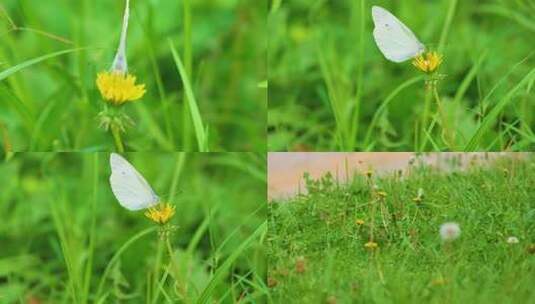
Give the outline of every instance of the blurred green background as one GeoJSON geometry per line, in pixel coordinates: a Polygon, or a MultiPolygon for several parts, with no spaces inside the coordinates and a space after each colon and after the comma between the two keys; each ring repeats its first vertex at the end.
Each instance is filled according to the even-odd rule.
{"type": "Polygon", "coordinates": [[[535,33],[535,0],[481,0],[428,0],[381,1],[371,0],[298,0],[288,1],[272,0],[268,17],[269,41],[268,55],[269,79],[268,150],[313,151],[351,150],[378,151],[465,150],[469,151],[494,150],[535,150],[534,127],[535,94],[532,87],[535,82],[535,65],[533,37],[535,33]],[[417,127],[424,109],[424,82],[420,74],[409,62],[398,64],[387,61],[377,47],[373,38],[373,24],[370,11],[373,5],[383,6],[405,23],[428,48],[436,50],[444,37],[444,62],[439,72],[446,77],[437,84],[447,123],[456,137],[454,142],[444,143],[439,120],[434,129],[426,135],[427,145],[417,144],[415,136],[423,131],[417,127]]]}
{"type": "Polygon", "coordinates": [[[21,153],[0,164],[0,245],[0,303],[159,303],[204,303],[235,303],[239,299],[248,303],[264,303],[266,294],[264,279],[266,264],[261,240],[266,230],[265,156],[251,153],[130,153],[125,156],[147,180],[162,199],[176,205],[176,214],[170,223],[179,227],[170,237],[180,274],[179,282],[187,291],[187,298],[180,298],[175,287],[176,277],[172,272],[162,279],[169,260],[168,250],[158,251],[159,240],[155,224],[147,219],[142,212],[131,212],[121,207],[111,192],[109,181],[109,153],[21,153]],[[111,264],[108,275],[104,278],[105,269],[111,264]],[[158,280],[162,288],[154,289],[158,280]],[[160,290],[155,301],[155,290],[160,290]],[[102,279],[103,289],[98,292],[102,279]],[[115,262],[110,262],[117,253],[115,262]]]}
{"type": "MultiPolygon", "coordinates": [[[[167,39],[171,39],[189,73],[189,77],[208,136],[208,146],[211,151],[264,151],[265,147],[267,92],[265,87],[266,73],[266,7],[265,3],[240,0],[198,0],[192,1],[132,0],[127,48],[129,71],[137,76],[138,81],[147,85],[147,93],[141,100],[125,106],[126,111],[136,124],[125,136],[128,151],[168,150],[197,151],[194,131],[189,112],[184,108],[183,87],[167,39]]],[[[15,151],[52,151],[67,150],[100,151],[114,149],[111,136],[98,128],[97,114],[102,110],[103,102],[95,84],[96,73],[110,68],[118,44],[125,1],[93,0],[70,1],[62,0],[6,0],[0,3],[0,72],[32,59],[58,51],[76,48],[88,48],[57,56],[27,67],[14,74],[0,74],[0,127],[3,134],[3,141],[15,151]]]]}

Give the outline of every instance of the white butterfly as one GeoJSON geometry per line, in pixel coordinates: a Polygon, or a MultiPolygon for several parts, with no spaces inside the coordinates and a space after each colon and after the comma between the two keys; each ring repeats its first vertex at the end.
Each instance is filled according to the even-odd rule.
{"type": "Polygon", "coordinates": [[[120,205],[129,210],[133,211],[148,208],[158,204],[160,198],[156,194],[148,183],[143,177],[128,161],[118,154],[112,153],[110,156],[110,163],[111,169],[110,184],[113,192],[120,205]]]}
{"type": "Polygon", "coordinates": [[[417,38],[411,30],[392,14],[384,8],[377,6],[372,6],[372,15],[375,26],[373,34],[377,45],[383,54],[388,60],[399,63],[415,57],[425,51],[425,47],[417,38]]]}

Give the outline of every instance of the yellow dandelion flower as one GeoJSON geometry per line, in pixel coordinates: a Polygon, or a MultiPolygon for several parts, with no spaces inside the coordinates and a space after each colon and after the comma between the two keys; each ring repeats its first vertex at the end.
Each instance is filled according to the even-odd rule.
{"type": "Polygon", "coordinates": [[[440,277],[431,281],[431,285],[436,286],[442,286],[447,284],[447,280],[443,279],[445,278],[440,277]]]}
{"type": "Polygon", "coordinates": [[[424,194],[424,190],[421,188],[419,188],[418,191],[417,196],[414,198],[413,199],[414,202],[418,204],[422,202],[423,200],[424,194]]]}
{"type": "Polygon", "coordinates": [[[134,101],[140,99],[146,92],[144,84],[136,85],[136,77],[131,75],[112,71],[113,72],[102,72],[97,75],[97,81],[96,79],[97,86],[103,97],[105,99],[110,103],[114,105],[120,105],[130,101],[134,101]]]}
{"type": "Polygon", "coordinates": [[[126,41],[129,16],[129,0],[126,0],[126,4],[123,21],[119,46],[110,70],[98,73],[96,81],[97,86],[101,94],[106,101],[114,105],[121,105],[127,102],[140,99],[146,92],[144,84],[136,85],[136,77],[128,73],[128,67],[126,53],[126,41]]]}
{"type": "Polygon", "coordinates": [[[358,225],[360,226],[365,224],[365,221],[361,219],[357,219],[355,222],[357,226],[358,225]]]}
{"type": "Polygon", "coordinates": [[[379,191],[378,190],[377,195],[382,198],[386,198],[387,197],[387,193],[384,191],[379,191]]]}
{"type": "Polygon", "coordinates": [[[175,206],[169,205],[171,204],[162,203],[154,207],[148,208],[144,215],[148,218],[157,223],[162,225],[167,223],[173,216],[175,213],[175,206]]]}
{"type": "Polygon", "coordinates": [[[376,242],[370,241],[368,242],[363,246],[371,250],[373,250],[377,248],[378,248],[378,244],[376,242]]]}
{"type": "Polygon", "coordinates": [[[432,51],[424,54],[421,54],[415,57],[412,63],[416,68],[425,73],[430,74],[434,73],[440,66],[443,61],[443,56],[436,52],[432,51]]]}

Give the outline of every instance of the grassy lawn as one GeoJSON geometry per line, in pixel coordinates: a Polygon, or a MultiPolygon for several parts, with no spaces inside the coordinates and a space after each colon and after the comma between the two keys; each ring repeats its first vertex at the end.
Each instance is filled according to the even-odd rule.
{"type": "Polygon", "coordinates": [[[109,153],[26,153],[16,155],[8,161],[0,164],[0,180],[2,187],[0,196],[0,303],[235,303],[239,300],[249,303],[265,303],[267,290],[264,283],[266,266],[264,247],[261,242],[266,232],[265,177],[265,159],[262,155],[245,153],[204,154],[198,153],[130,153],[125,156],[143,175],[162,199],[176,206],[176,213],[165,227],[160,227],[145,217],[143,211],[133,212],[122,208],[111,192],[109,181],[109,153]],[[168,230],[166,238],[161,234],[168,230]]]}
{"type": "Polygon", "coordinates": [[[269,81],[268,146],[270,151],[498,151],[506,150],[526,151],[535,149],[535,122],[533,114],[535,109],[535,54],[531,40],[535,32],[535,23],[531,17],[535,12],[534,1],[469,0],[403,1],[355,0],[324,1],[319,0],[281,1],[273,0],[268,17],[269,37],[269,81]],[[418,71],[408,62],[398,64],[388,61],[379,50],[374,40],[371,10],[372,5],[379,5],[390,11],[411,29],[428,50],[438,51],[445,58],[435,77],[436,92],[427,89],[430,77],[418,71]]]}
{"type": "Polygon", "coordinates": [[[269,204],[268,219],[268,283],[276,303],[533,303],[535,299],[535,172],[535,158],[522,160],[502,158],[489,165],[481,165],[478,160],[461,170],[453,162],[449,170],[441,171],[417,162],[405,173],[369,177],[357,174],[346,184],[340,184],[329,174],[318,180],[307,179],[307,193],[291,199],[274,201],[269,204]],[[456,240],[444,241],[439,234],[440,225],[447,222],[456,222],[460,228],[460,235],[456,240]]]}

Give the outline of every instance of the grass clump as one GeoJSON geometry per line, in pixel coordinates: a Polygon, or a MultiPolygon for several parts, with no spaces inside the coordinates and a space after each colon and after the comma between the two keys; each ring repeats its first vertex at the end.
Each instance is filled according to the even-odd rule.
{"type": "Polygon", "coordinates": [[[290,199],[270,202],[268,214],[268,254],[269,268],[267,281],[272,291],[272,297],[278,301],[289,303],[528,303],[534,302],[535,266],[535,160],[532,156],[523,160],[503,158],[489,165],[470,165],[462,170],[441,171],[425,165],[414,165],[408,171],[374,178],[356,174],[347,184],[339,184],[330,174],[319,180],[306,179],[308,193],[290,199]]]}

